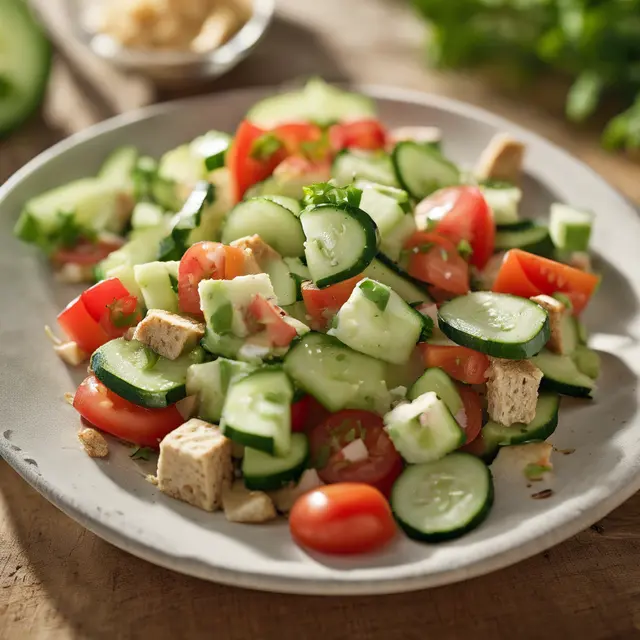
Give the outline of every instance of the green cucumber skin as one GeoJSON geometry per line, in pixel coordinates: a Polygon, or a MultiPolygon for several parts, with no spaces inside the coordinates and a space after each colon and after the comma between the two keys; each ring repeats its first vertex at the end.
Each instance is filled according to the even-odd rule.
{"type": "Polygon", "coordinates": [[[256,434],[248,434],[245,432],[237,429],[231,425],[226,424],[223,430],[223,434],[231,440],[239,444],[267,453],[271,455],[275,455],[275,448],[273,438],[255,435],[256,434]]]}
{"type": "Polygon", "coordinates": [[[553,380],[545,376],[541,381],[541,388],[550,391],[567,396],[592,400],[594,388],[591,388],[567,384],[553,380]]]}
{"type": "Polygon", "coordinates": [[[307,455],[298,466],[278,474],[271,475],[267,478],[260,476],[256,476],[248,475],[243,472],[244,481],[246,488],[250,490],[265,491],[277,490],[285,486],[291,482],[296,482],[307,467],[310,459],[309,451],[307,451],[307,455]]]}

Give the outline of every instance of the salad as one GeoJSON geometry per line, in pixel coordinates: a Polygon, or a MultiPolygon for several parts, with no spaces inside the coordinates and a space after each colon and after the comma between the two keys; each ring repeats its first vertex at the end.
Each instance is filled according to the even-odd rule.
{"type": "Polygon", "coordinates": [[[455,538],[480,525],[492,508],[494,491],[490,466],[499,451],[517,452],[529,483],[552,471],[550,437],[557,426],[561,396],[592,398],[599,369],[598,355],[590,349],[580,316],[600,283],[587,254],[594,215],[562,203],[552,205],[548,224],[520,217],[520,178],[525,147],[506,133],[493,138],[473,169],[459,167],[445,156],[438,129],[418,125],[389,130],[377,119],[370,99],[311,80],[303,89],[263,99],[250,110],[233,135],[213,130],[154,159],[129,146],[113,150],[96,176],[73,181],[27,201],[14,230],[18,237],[44,250],[60,279],[93,283],[60,312],[54,350],[70,365],[89,363],[89,374],[69,400],[84,422],[78,436],[89,456],[109,455],[108,434],[135,445],[132,458],[147,458],[158,449],[157,475],[149,477],[161,492],[207,511],[221,510],[232,522],[263,523],[288,513],[291,536],[304,548],[335,554],[363,553],[384,546],[402,530],[411,538],[429,543],[455,538]]]}

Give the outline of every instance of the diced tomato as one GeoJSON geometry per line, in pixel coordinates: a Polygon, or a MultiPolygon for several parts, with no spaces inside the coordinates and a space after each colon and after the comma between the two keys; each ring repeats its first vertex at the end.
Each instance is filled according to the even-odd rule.
{"type": "Polygon", "coordinates": [[[224,245],[224,279],[231,280],[238,276],[246,275],[245,262],[245,253],[238,247],[233,247],[224,245]]]}
{"type": "Polygon", "coordinates": [[[74,397],[73,405],[80,415],[99,429],[122,439],[138,445],[157,448],[161,439],[182,424],[184,420],[174,405],[158,409],[147,409],[134,404],[120,397],[105,387],[95,376],[91,375],[81,383],[74,397]]]}
{"type": "Polygon", "coordinates": [[[282,143],[288,155],[298,155],[307,157],[318,160],[326,158],[329,151],[328,144],[322,145],[323,133],[322,128],[317,125],[310,123],[299,122],[284,124],[276,127],[272,132],[282,143]]]}
{"type": "Polygon", "coordinates": [[[428,232],[416,232],[405,242],[405,249],[410,250],[408,269],[410,275],[443,290],[459,295],[465,295],[469,290],[469,265],[459,254],[455,245],[450,239],[436,233],[428,232]]]}
{"type": "Polygon", "coordinates": [[[448,346],[424,344],[417,345],[422,351],[425,364],[427,368],[434,367],[439,367],[456,380],[468,384],[482,384],[486,382],[485,373],[490,364],[486,355],[462,346],[448,346]]]}
{"type": "Polygon", "coordinates": [[[206,279],[223,279],[225,275],[225,257],[226,253],[225,246],[217,242],[203,241],[192,245],[185,253],[180,261],[178,272],[178,289],[179,305],[182,312],[203,316],[200,307],[200,297],[198,291],[199,282],[206,279]]]}
{"type": "Polygon", "coordinates": [[[278,164],[273,173],[274,177],[283,182],[293,182],[297,181],[306,184],[310,184],[327,181],[331,175],[331,163],[329,159],[313,160],[301,155],[291,155],[278,164]]]}
{"type": "Polygon", "coordinates": [[[123,298],[116,300],[107,306],[107,311],[100,320],[100,324],[108,335],[113,338],[121,337],[132,327],[136,326],[142,319],[142,313],[139,307],[137,297],[132,295],[128,295],[123,298]]]}
{"type": "Polygon", "coordinates": [[[297,338],[297,333],[295,329],[283,319],[284,312],[261,295],[257,293],[253,298],[247,309],[247,314],[266,330],[270,343],[276,347],[284,347],[289,345],[293,339],[297,338]]]}
{"type": "Polygon", "coordinates": [[[416,220],[419,228],[425,228],[427,219],[437,221],[436,229],[438,233],[452,239],[456,244],[463,240],[468,241],[472,249],[470,262],[480,269],[484,267],[493,253],[495,244],[495,226],[492,213],[480,189],[473,186],[458,186],[442,189],[421,201],[416,208],[416,220]]]}
{"type": "Polygon", "coordinates": [[[254,144],[266,131],[245,120],[240,123],[232,143],[226,155],[226,164],[231,174],[232,195],[234,202],[239,201],[249,187],[269,177],[277,165],[286,157],[287,153],[283,146],[279,148],[266,158],[253,157],[254,144]]]}
{"type": "Polygon", "coordinates": [[[292,404],[291,409],[291,428],[293,432],[304,432],[309,418],[309,413],[312,407],[311,401],[312,397],[306,394],[301,398],[292,404]]]}
{"type": "Polygon", "coordinates": [[[325,483],[348,482],[362,482],[374,486],[385,494],[389,492],[393,483],[402,470],[402,460],[383,428],[382,418],[373,412],[350,409],[331,414],[309,434],[312,459],[318,468],[318,474],[325,483]],[[357,438],[362,438],[369,454],[367,459],[356,462],[346,461],[341,451],[345,446],[357,438]]]}
{"type": "Polygon", "coordinates": [[[69,339],[76,342],[81,349],[87,353],[91,354],[98,348],[110,340],[110,337],[97,321],[90,315],[80,295],[72,301],[67,306],[57,317],[58,322],[60,326],[69,339]]]}
{"type": "Polygon", "coordinates": [[[88,289],[81,294],[81,298],[87,310],[94,320],[99,322],[105,314],[109,306],[116,301],[130,296],[129,292],[118,278],[109,278],[99,282],[88,289]]]}
{"type": "Polygon", "coordinates": [[[112,252],[122,247],[125,241],[117,236],[113,236],[108,239],[101,239],[94,242],[87,240],[82,240],[72,248],[66,248],[59,249],[52,254],[51,259],[54,265],[61,266],[67,264],[74,264],[82,266],[92,266],[103,260],[112,252]]]}
{"type": "Polygon", "coordinates": [[[383,495],[376,489],[366,484],[352,483],[338,483],[313,490],[301,496],[295,503],[290,513],[289,524],[292,537],[301,546],[323,553],[343,555],[366,553],[379,549],[387,544],[395,537],[397,529],[389,504],[383,495]]]}
{"type": "Polygon", "coordinates": [[[321,289],[311,282],[304,282],[301,287],[302,296],[307,312],[312,319],[311,323],[313,328],[317,330],[322,330],[327,327],[331,319],[349,298],[355,287],[363,278],[363,275],[354,277],[321,289]]]}
{"type": "Polygon", "coordinates": [[[374,119],[367,119],[337,124],[330,127],[329,134],[332,148],[336,151],[346,148],[354,148],[366,150],[376,150],[385,148],[387,138],[387,134],[386,130],[380,122],[374,119]]]}
{"type": "Polygon", "coordinates": [[[471,388],[461,384],[456,384],[457,388],[463,402],[465,415],[465,423],[464,428],[466,439],[465,444],[469,444],[479,436],[482,426],[482,411],[483,413],[482,401],[479,394],[471,388]]]}
{"type": "Polygon", "coordinates": [[[586,306],[599,285],[600,278],[594,274],[585,272],[561,263],[517,249],[512,249],[506,255],[494,284],[493,291],[512,294],[524,297],[529,297],[541,294],[551,295],[557,292],[565,294],[572,301],[574,314],[578,315],[586,306]]]}

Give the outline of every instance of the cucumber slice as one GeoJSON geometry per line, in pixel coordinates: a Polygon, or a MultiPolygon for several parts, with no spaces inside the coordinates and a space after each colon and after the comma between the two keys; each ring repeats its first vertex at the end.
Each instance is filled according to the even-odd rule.
{"type": "MultiPolygon", "coordinates": [[[[302,262],[300,258],[284,258],[284,262],[288,268],[290,276],[292,277],[295,283],[296,293],[296,300],[301,302],[302,298],[301,288],[303,282],[311,280],[311,275],[307,266],[302,262]]],[[[283,306],[281,303],[279,306],[283,306]]]]}
{"type": "Polygon", "coordinates": [[[131,225],[134,230],[146,229],[165,225],[165,215],[161,207],[155,204],[145,201],[141,201],[134,206],[131,218],[131,225]]]}
{"type": "Polygon", "coordinates": [[[535,221],[524,219],[508,223],[500,224],[496,224],[497,231],[501,232],[522,231],[530,229],[536,226],[535,221]]]}
{"type": "Polygon", "coordinates": [[[497,230],[495,238],[495,252],[504,251],[514,248],[517,248],[537,255],[548,256],[552,255],[553,251],[553,244],[549,235],[548,228],[544,226],[535,224],[527,227],[522,227],[515,229],[512,227],[507,230],[497,230]]]}
{"type": "Polygon", "coordinates": [[[410,538],[427,542],[438,542],[459,537],[478,526],[487,516],[493,503],[494,494],[492,476],[487,466],[479,458],[459,451],[437,461],[411,466],[404,470],[393,486],[390,503],[397,521],[410,538]]]}
{"type": "Polygon", "coordinates": [[[202,159],[206,170],[211,171],[223,167],[225,163],[226,153],[232,141],[231,136],[223,132],[212,130],[198,137],[191,142],[189,146],[191,154],[202,159]]]}
{"type": "Polygon", "coordinates": [[[291,482],[295,482],[299,479],[306,467],[309,459],[309,444],[307,436],[301,433],[293,433],[291,437],[291,444],[289,453],[283,457],[276,457],[249,447],[245,448],[242,464],[242,470],[245,486],[250,490],[270,491],[279,489],[291,482]]]}
{"type": "Polygon", "coordinates": [[[557,429],[560,399],[556,394],[542,392],[538,397],[534,419],[529,424],[516,423],[508,427],[490,420],[483,428],[481,433],[485,441],[490,447],[515,445],[533,441],[545,440],[557,429]]]}
{"type": "Polygon", "coordinates": [[[349,93],[327,84],[321,78],[314,78],[309,80],[303,89],[272,96],[264,99],[255,104],[247,114],[247,118],[255,124],[266,129],[270,129],[280,124],[291,122],[314,122],[321,125],[326,125],[337,122],[370,118],[375,117],[375,107],[369,98],[359,94],[349,93]]]}
{"type": "Polygon", "coordinates": [[[391,157],[383,151],[368,151],[352,149],[346,149],[339,152],[334,159],[331,172],[333,179],[338,186],[345,186],[359,180],[364,180],[394,187],[399,186],[395,175],[391,157]]]}
{"type": "Polygon", "coordinates": [[[392,153],[392,161],[397,179],[401,186],[416,200],[421,200],[435,191],[446,186],[460,184],[460,173],[457,167],[443,156],[438,150],[429,145],[417,143],[412,141],[402,141],[397,144],[392,153]]]}
{"type": "Polygon", "coordinates": [[[290,210],[297,218],[299,215],[302,210],[302,206],[299,200],[295,198],[282,195],[266,195],[266,193],[263,197],[264,199],[269,200],[278,204],[290,210]]]}
{"type": "Polygon", "coordinates": [[[291,443],[291,405],[294,393],[293,385],[282,369],[277,367],[265,368],[233,381],[229,387],[222,414],[220,425],[222,432],[233,441],[269,454],[283,457],[289,454],[291,443]]]}
{"type": "Polygon", "coordinates": [[[411,304],[420,303],[428,303],[432,301],[426,290],[424,283],[413,278],[399,266],[382,253],[378,253],[376,257],[363,272],[365,276],[382,283],[392,288],[402,299],[411,304]]]}
{"type": "Polygon", "coordinates": [[[561,251],[574,252],[582,252],[588,250],[589,243],[594,219],[593,213],[581,210],[563,204],[555,203],[551,205],[550,220],[550,234],[554,245],[561,251]]]}
{"type": "Polygon", "coordinates": [[[574,361],[580,372],[595,380],[600,376],[601,360],[599,354],[595,351],[583,345],[578,345],[572,355],[574,361]]]}
{"type": "Polygon", "coordinates": [[[438,326],[444,334],[456,343],[495,357],[511,359],[526,359],[540,352],[551,336],[548,316],[545,310],[535,303],[527,299],[505,294],[489,292],[474,292],[456,298],[442,305],[438,311],[438,326]]]}
{"type": "Polygon", "coordinates": [[[304,210],[300,217],[305,236],[304,251],[308,268],[316,285],[321,288],[361,274],[374,258],[377,252],[378,240],[377,228],[370,216],[360,209],[347,204],[336,205],[330,204],[322,204],[304,210]]]}
{"type": "Polygon", "coordinates": [[[590,377],[581,372],[572,358],[566,355],[558,355],[545,350],[530,359],[543,373],[542,386],[547,389],[563,395],[578,397],[591,398],[595,388],[595,383],[590,377]]]}
{"type": "Polygon", "coordinates": [[[332,413],[347,408],[372,410],[380,414],[387,412],[391,401],[384,379],[387,368],[383,362],[352,350],[333,337],[311,331],[292,346],[284,361],[284,369],[299,387],[314,397],[332,413]]]}
{"type": "Polygon", "coordinates": [[[303,254],[305,237],[299,220],[289,209],[271,200],[263,198],[252,198],[236,205],[229,213],[222,231],[222,243],[227,244],[240,238],[256,234],[283,256],[298,257],[303,254]]]}
{"type": "Polygon", "coordinates": [[[42,100],[45,91],[51,64],[51,48],[45,34],[31,14],[27,3],[22,0],[4,0],[0,4],[0,47],[1,53],[0,76],[0,138],[14,130],[34,112],[42,100]]]}
{"type": "Polygon", "coordinates": [[[518,211],[519,205],[522,199],[522,190],[514,186],[502,188],[493,188],[489,186],[481,186],[480,189],[488,205],[492,211],[494,220],[498,228],[502,225],[511,225],[518,222],[518,211]]]}
{"type": "Polygon", "coordinates": [[[422,395],[428,392],[435,392],[438,397],[443,401],[454,417],[464,407],[462,399],[451,378],[441,368],[428,368],[408,391],[407,396],[408,400],[413,400],[422,395]]]}
{"type": "Polygon", "coordinates": [[[90,364],[94,374],[107,388],[128,401],[147,408],[161,408],[173,404],[186,396],[186,379],[188,367],[204,360],[204,351],[199,347],[173,361],[157,355],[140,342],[133,340],[129,341],[119,338],[106,343],[93,353],[90,364]]]}
{"type": "MultiPolygon", "coordinates": [[[[287,306],[295,303],[298,298],[301,282],[292,273],[284,260],[280,256],[263,262],[262,267],[269,277],[279,306],[287,306]]],[[[296,260],[293,258],[288,258],[288,260],[296,260]]]]}
{"type": "Polygon", "coordinates": [[[105,160],[98,173],[98,177],[119,191],[133,194],[133,174],[138,160],[139,152],[134,146],[124,146],[114,150],[105,160]]]}

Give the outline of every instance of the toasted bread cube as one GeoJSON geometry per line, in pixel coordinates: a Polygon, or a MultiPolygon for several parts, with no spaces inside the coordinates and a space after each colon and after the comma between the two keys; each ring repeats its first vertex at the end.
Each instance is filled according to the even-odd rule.
{"type": "Polygon", "coordinates": [[[534,364],[527,360],[509,360],[490,357],[490,366],[487,372],[487,392],[488,412],[491,419],[506,426],[516,423],[528,424],[535,416],[539,385],[543,374],[534,364]]]}
{"type": "Polygon", "coordinates": [[[207,511],[214,511],[220,507],[224,490],[230,486],[233,476],[233,467],[231,455],[231,441],[223,435],[217,426],[198,419],[191,419],[167,435],[160,444],[160,453],[157,473],[159,489],[166,494],[207,511]]]}
{"type": "Polygon", "coordinates": [[[569,314],[569,311],[562,302],[548,295],[537,295],[530,299],[546,310],[548,314],[550,325],[550,338],[546,345],[549,350],[559,354],[565,354],[566,350],[563,344],[563,335],[562,328],[564,316],[569,314]]]}
{"type": "Polygon", "coordinates": [[[83,446],[85,451],[90,457],[97,458],[102,458],[107,456],[109,452],[108,443],[102,434],[97,430],[93,428],[82,428],[78,433],[78,437],[83,446]]]}
{"type": "Polygon", "coordinates": [[[243,480],[238,480],[230,487],[223,492],[222,500],[225,515],[227,519],[232,522],[245,523],[262,523],[274,519],[277,515],[273,501],[265,492],[259,491],[251,491],[245,488],[243,480]]]}
{"type": "Polygon", "coordinates": [[[524,144],[517,140],[507,133],[499,133],[492,138],[480,157],[475,172],[477,179],[484,180],[488,179],[518,184],[521,177],[525,148],[524,144]]]}
{"type": "Polygon", "coordinates": [[[259,265],[263,266],[264,263],[274,259],[280,259],[281,257],[279,253],[264,241],[262,239],[257,233],[251,236],[246,236],[233,241],[229,245],[240,248],[244,251],[249,251],[259,265]]]}
{"type": "Polygon", "coordinates": [[[150,309],[146,316],[136,327],[133,338],[145,344],[158,354],[171,360],[175,360],[184,353],[194,348],[204,335],[205,328],[204,324],[167,311],[156,309],[150,309]]]}

